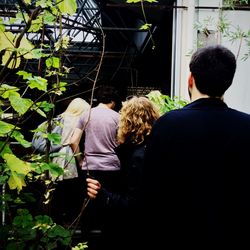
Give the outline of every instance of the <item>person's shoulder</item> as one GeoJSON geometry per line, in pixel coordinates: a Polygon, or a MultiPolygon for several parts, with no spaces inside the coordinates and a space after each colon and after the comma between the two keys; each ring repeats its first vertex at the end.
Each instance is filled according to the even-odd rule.
{"type": "Polygon", "coordinates": [[[121,115],[116,111],[112,109],[106,109],[106,112],[111,116],[117,118],[121,115]]]}
{"type": "Polygon", "coordinates": [[[250,117],[250,114],[246,112],[231,108],[228,109],[231,110],[236,113],[237,113],[242,116],[248,118],[250,117]]]}
{"type": "Polygon", "coordinates": [[[179,108],[181,109],[174,109],[167,112],[162,115],[158,120],[170,120],[182,115],[187,112],[187,110],[183,108],[179,108]]]}

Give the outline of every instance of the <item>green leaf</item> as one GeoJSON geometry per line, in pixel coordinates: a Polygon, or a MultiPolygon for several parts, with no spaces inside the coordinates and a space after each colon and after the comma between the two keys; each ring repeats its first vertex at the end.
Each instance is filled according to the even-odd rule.
{"type": "Polygon", "coordinates": [[[28,31],[29,32],[38,32],[43,26],[43,16],[42,15],[38,16],[34,21],[33,19],[30,27],[28,31]]]}
{"type": "Polygon", "coordinates": [[[21,55],[26,59],[31,59],[33,58],[32,55],[31,51],[34,49],[34,45],[25,37],[22,37],[22,39],[20,43],[20,45],[17,51],[18,52],[18,56],[21,55]]]}
{"type": "Polygon", "coordinates": [[[128,0],[125,2],[130,3],[138,3],[142,1],[140,0],[128,0]]]}
{"type": "Polygon", "coordinates": [[[18,214],[13,220],[13,225],[24,228],[27,227],[28,227],[32,224],[33,226],[33,218],[31,214],[29,213],[27,209],[18,209],[18,214]]]}
{"type": "Polygon", "coordinates": [[[9,188],[12,189],[17,189],[19,193],[22,189],[22,188],[26,186],[25,180],[24,180],[26,175],[33,170],[30,163],[28,162],[23,161],[12,154],[7,154],[7,153],[3,155],[3,158],[6,162],[6,164],[10,171],[11,171],[11,175],[8,181],[9,188]]]}
{"type": "Polygon", "coordinates": [[[49,68],[53,67],[54,68],[59,68],[60,66],[60,59],[57,57],[51,57],[47,59],[46,60],[46,66],[49,68]]]}
{"type": "Polygon", "coordinates": [[[44,102],[39,102],[38,101],[37,106],[40,106],[38,107],[42,109],[46,112],[48,112],[56,106],[52,103],[48,103],[47,101],[42,101],[44,102]]]}
{"type": "Polygon", "coordinates": [[[42,110],[38,107],[33,105],[30,110],[33,111],[37,112],[37,113],[43,117],[47,118],[46,117],[46,114],[42,111],[44,110],[42,110]]]}
{"type": "Polygon", "coordinates": [[[9,188],[12,190],[17,189],[19,193],[22,189],[22,188],[26,186],[26,184],[24,180],[24,177],[26,176],[21,175],[21,176],[16,173],[17,172],[12,172],[12,173],[8,181],[9,188]]]}
{"type": "Polygon", "coordinates": [[[48,216],[46,215],[37,215],[39,216],[35,216],[35,223],[38,224],[43,224],[52,225],[53,223],[52,219],[48,216]]]}
{"type": "Polygon", "coordinates": [[[145,23],[145,24],[140,27],[140,30],[149,30],[151,28],[152,24],[145,23]]]}
{"type": "Polygon", "coordinates": [[[53,7],[52,10],[53,11],[55,9],[52,4],[51,0],[50,1],[46,0],[37,0],[39,1],[35,1],[36,5],[37,8],[39,6],[44,9],[49,7],[53,7]]]}
{"type": "Polygon", "coordinates": [[[170,111],[175,109],[184,107],[188,102],[186,100],[182,100],[178,97],[174,97],[173,100],[170,96],[166,95],[163,95],[160,91],[156,90],[152,91],[146,95],[158,108],[161,114],[163,114],[170,111]]]}
{"type": "Polygon", "coordinates": [[[8,144],[4,141],[0,141],[0,145],[1,153],[0,154],[1,156],[7,153],[12,154],[12,152],[9,146],[9,144],[8,144]]]}
{"type": "Polygon", "coordinates": [[[5,30],[5,26],[3,22],[3,20],[0,16],[0,32],[4,32],[5,30]]]}
{"type": "Polygon", "coordinates": [[[14,48],[14,43],[15,37],[13,33],[9,32],[0,32],[0,51],[1,51],[7,48],[14,48]]]}
{"type": "Polygon", "coordinates": [[[64,91],[66,91],[65,85],[66,87],[67,83],[68,82],[59,82],[59,84],[55,83],[51,86],[55,89],[52,91],[58,95],[62,95],[64,91]]]}
{"type": "Polygon", "coordinates": [[[60,166],[58,164],[54,163],[50,162],[52,163],[50,163],[43,167],[47,168],[43,170],[49,170],[52,177],[55,178],[64,174],[64,169],[60,166]]]}
{"type": "Polygon", "coordinates": [[[15,156],[16,155],[10,154],[4,154],[3,157],[5,160],[7,164],[7,165],[12,172],[15,172],[19,174],[26,175],[30,172],[32,171],[31,164],[28,162],[23,161],[15,156]]]}
{"type": "Polygon", "coordinates": [[[17,96],[17,93],[10,93],[9,99],[12,106],[15,111],[20,115],[22,115],[26,113],[28,109],[32,106],[33,102],[31,99],[23,98],[19,96],[19,93],[17,96]]]}
{"type": "Polygon", "coordinates": [[[0,185],[2,185],[6,183],[9,177],[5,175],[6,176],[1,175],[0,178],[0,185]]]}
{"type": "Polygon", "coordinates": [[[72,15],[76,12],[77,8],[77,5],[76,0],[63,0],[65,1],[60,0],[56,0],[56,2],[58,5],[59,10],[63,13],[61,14],[67,14],[72,15]]]}
{"type": "Polygon", "coordinates": [[[48,54],[42,52],[42,49],[33,49],[32,52],[31,50],[32,58],[37,59],[39,59],[43,57],[48,57],[48,54]]]}
{"type": "Polygon", "coordinates": [[[50,134],[49,132],[47,136],[48,138],[51,142],[52,143],[58,145],[61,143],[61,135],[56,133],[52,133],[50,134]]]}
{"type": "Polygon", "coordinates": [[[19,142],[23,147],[27,148],[31,147],[31,143],[24,139],[24,137],[20,132],[15,130],[11,135],[12,138],[16,138],[14,139],[19,142]]]}
{"type": "Polygon", "coordinates": [[[43,78],[39,76],[34,76],[33,78],[29,79],[28,83],[30,88],[32,89],[36,88],[42,91],[46,92],[47,90],[47,86],[48,84],[47,79],[43,78]]]}
{"type": "Polygon", "coordinates": [[[5,121],[0,121],[0,137],[4,137],[5,136],[12,131],[15,127],[15,126],[9,123],[3,122],[5,121]]]}
{"type": "Polygon", "coordinates": [[[13,33],[9,32],[0,32],[0,51],[5,50],[6,50],[2,58],[2,65],[6,65],[7,62],[12,54],[13,51],[16,51],[16,55],[11,59],[11,63],[9,65],[8,63],[8,68],[15,68],[19,67],[20,63],[20,56],[22,56],[27,59],[31,59],[33,55],[29,52],[35,47],[28,40],[27,38],[23,37],[20,43],[20,44],[19,48],[15,48],[15,45],[16,37],[13,33]]]}
{"type": "Polygon", "coordinates": [[[43,16],[44,23],[48,25],[53,25],[55,21],[55,16],[49,12],[47,11],[46,10],[43,16]]]}
{"type": "Polygon", "coordinates": [[[0,87],[0,93],[1,97],[5,99],[8,98],[9,98],[10,94],[12,93],[16,93],[19,89],[16,87],[5,84],[2,84],[0,87]]]}
{"type": "Polygon", "coordinates": [[[17,57],[17,54],[14,54],[12,57],[12,51],[8,50],[7,49],[2,57],[2,65],[5,66],[5,65],[8,67],[6,68],[13,69],[18,68],[20,65],[21,60],[20,57],[17,57]],[[8,65],[6,65],[9,60],[11,57],[10,63],[9,61],[8,65]]]}
{"type": "Polygon", "coordinates": [[[32,78],[32,74],[25,71],[20,70],[20,71],[17,72],[17,75],[22,76],[24,80],[32,78]]]}

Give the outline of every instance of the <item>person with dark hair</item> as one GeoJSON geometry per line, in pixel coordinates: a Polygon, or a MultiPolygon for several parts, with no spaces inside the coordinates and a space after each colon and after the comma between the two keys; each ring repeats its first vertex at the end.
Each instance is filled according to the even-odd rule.
{"type": "Polygon", "coordinates": [[[102,103],[106,104],[109,103],[114,102],[115,104],[113,108],[115,111],[119,111],[120,110],[121,102],[121,98],[117,90],[112,86],[101,85],[97,90],[96,98],[98,103],[102,103]]]}
{"type": "MultiPolygon", "coordinates": [[[[72,138],[71,143],[72,148],[75,153],[80,166],[83,171],[83,177],[85,182],[86,177],[90,175],[95,178],[99,179],[103,183],[112,191],[118,191],[120,183],[120,161],[115,151],[115,150],[118,145],[116,138],[119,118],[119,113],[114,110],[116,105],[119,103],[119,96],[115,88],[111,86],[100,86],[96,95],[97,102],[100,103],[95,107],[91,108],[90,112],[85,113],[80,119],[77,125],[72,138]],[[80,141],[85,144],[78,146],[83,133],[84,139],[80,141]],[[80,152],[80,149],[84,149],[84,152],[80,152]]],[[[88,233],[98,230],[102,232],[105,219],[105,211],[97,201],[90,201],[82,216],[82,230],[85,238],[88,239],[92,236],[88,233]]],[[[89,242],[89,247],[91,250],[91,242],[89,242]]]]}
{"type": "Polygon", "coordinates": [[[140,228],[140,223],[138,223],[138,216],[142,212],[138,210],[137,201],[139,193],[141,175],[143,164],[145,147],[147,139],[151,131],[153,124],[160,116],[159,111],[149,99],[143,96],[138,97],[134,96],[134,97],[124,102],[121,109],[117,136],[119,144],[117,152],[121,162],[122,180],[122,190],[119,192],[113,192],[109,190],[101,180],[97,179],[87,178],[87,188],[89,197],[103,203],[103,206],[112,214],[116,216],[116,219],[112,223],[108,223],[108,227],[107,234],[103,235],[105,240],[101,249],[116,250],[140,249],[137,243],[137,233],[141,233],[136,229],[140,228]]]}
{"type": "Polygon", "coordinates": [[[142,241],[146,244],[147,249],[159,249],[173,247],[177,249],[199,246],[199,250],[207,247],[232,246],[236,243],[238,247],[244,242],[249,248],[250,222],[250,201],[249,197],[250,189],[250,168],[248,164],[250,136],[250,115],[228,107],[223,98],[224,93],[232,84],[236,68],[236,59],[233,53],[224,46],[216,45],[198,49],[193,55],[190,62],[190,73],[188,81],[188,88],[191,99],[191,103],[180,109],[171,111],[159,118],[153,126],[152,132],[147,144],[145,155],[145,165],[143,169],[141,203],[145,222],[142,226],[144,232],[142,241]]]}

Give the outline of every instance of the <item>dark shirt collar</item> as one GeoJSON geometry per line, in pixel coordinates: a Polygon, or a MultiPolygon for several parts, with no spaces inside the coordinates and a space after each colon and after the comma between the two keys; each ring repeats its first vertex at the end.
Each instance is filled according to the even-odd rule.
{"type": "Polygon", "coordinates": [[[184,108],[189,109],[201,109],[199,108],[206,109],[214,109],[212,108],[221,109],[219,108],[223,109],[228,108],[227,104],[219,98],[200,98],[186,105],[184,108]]]}

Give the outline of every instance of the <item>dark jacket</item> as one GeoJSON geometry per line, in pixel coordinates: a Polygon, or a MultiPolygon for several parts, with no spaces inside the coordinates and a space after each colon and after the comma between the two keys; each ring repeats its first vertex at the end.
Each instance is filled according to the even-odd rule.
{"type": "Polygon", "coordinates": [[[155,124],[145,153],[145,166],[143,174],[142,202],[145,218],[144,232],[154,245],[153,249],[161,249],[156,246],[167,246],[172,244],[190,246],[198,243],[201,248],[217,242],[223,243],[247,241],[248,248],[250,244],[250,164],[249,160],[250,150],[250,115],[231,109],[220,99],[204,98],[195,101],[178,110],[171,111],[162,116],[155,124]]]}
{"type": "Polygon", "coordinates": [[[138,209],[137,202],[139,192],[141,176],[144,158],[145,144],[137,145],[130,143],[121,144],[117,149],[117,154],[121,162],[121,181],[120,185],[121,189],[119,193],[113,193],[103,187],[98,197],[99,201],[101,200],[104,203],[112,221],[106,223],[107,227],[105,231],[109,235],[104,235],[108,242],[108,249],[120,249],[118,250],[137,249],[137,235],[141,233],[138,229],[140,226],[139,220],[140,212],[138,209]]]}

